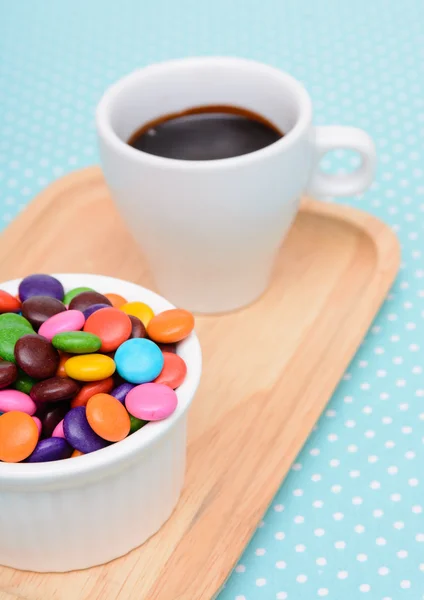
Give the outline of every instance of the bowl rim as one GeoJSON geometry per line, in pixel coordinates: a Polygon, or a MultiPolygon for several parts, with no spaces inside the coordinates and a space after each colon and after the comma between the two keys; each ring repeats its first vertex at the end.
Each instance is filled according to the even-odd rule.
{"type": "MultiPolygon", "coordinates": [[[[151,422],[121,441],[98,451],[70,459],[41,463],[10,463],[0,462],[0,488],[4,490],[6,486],[31,488],[61,483],[64,487],[81,479],[103,477],[110,471],[116,471],[120,467],[148,453],[153,446],[171,431],[187,411],[193,399],[200,380],[202,365],[202,357],[200,343],[195,331],[179,344],[178,352],[187,363],[187,373],[185,381],[176,391],[178,400],[178,407],[171,416],[161,421],[151,422]]],[[[85,286],[94,288],[101,293],[115,292],[122,295],[130,301],[138,300],[147,303],[157,313],[175,307],[168,300],[144,286],[126,280],[99,274],[77,273],[52,273],[51,275],[61,281],[66,291],[75,287],[85,286]]],[[[21,278],[0,283],[0,289],[11,292],[17,293],[21,278]]]]}

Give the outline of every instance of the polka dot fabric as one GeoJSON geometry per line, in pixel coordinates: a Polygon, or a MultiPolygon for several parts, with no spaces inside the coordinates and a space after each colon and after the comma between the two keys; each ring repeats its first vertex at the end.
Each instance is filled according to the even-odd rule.
{"type": "MultiPolygon", "coordinates": [[[[419,0],[402,3],[384,1],[296,0],[213,0],[202,2],[191,0],[145,2],[102,0],[44,3],[25,1],[0,3],[0,223],[4,228],[39,190],[62,174],[98,161],[94,124],[94,109],[105,87],[134,68],[173,57],[212,54],[237,55],[262,60],[290,72],[304,82],[314,101],[316,124],[343,124],[363,127],[374,137],[380,158],[376,181],[366,194],[343,201],[376,214],[394,229],[402,242],[403,264],[396,284],[323,415],[269,509],[252,540],[221,593],[218,600],[296,600],[329,599],[418,600],[424,597],[424,505],[422,465],[424,461],[424,268],[422,244],[424,233],[424,53],[422,47],[424,4],[419,0]]],[[[357,167],[358,157],[340,150],[324,158],[322,167],[331,172],[341,172],[357,167]]]]}

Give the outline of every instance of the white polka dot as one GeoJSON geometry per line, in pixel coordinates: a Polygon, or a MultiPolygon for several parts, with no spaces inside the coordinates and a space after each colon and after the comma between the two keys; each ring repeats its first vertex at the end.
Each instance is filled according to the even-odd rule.
{"type": "Polygon", "coordinates": [[[388,467],[387,471],[390,475],[394,475],[398,473],[398,467],[393,465],[388,467]]]}
{"type": "Polygon", "coordinates": [[[368,462],[372,464],[376,463],[379,459],[378,456],[374,455],[370,455],[369,457],[368,455],[368,462]]]}
{"type": "Polygon", "coordinates": [[[359,590],[363,593],[369,592],[371,590],[371,586],[368,584],[362,584],[359,586],[359,590]]]}
{"type": "Polygon", "coordinates": [[[284,511],[284,505],[280,504],[276,504],[274,507],[274,509],[276,512],[280,512],[284,511]]]}
{"type": "Polygon", "coordinates": [[[402,530],[403,529],[405,525],[403,521],[397,521],[393,523],[393,527],[398,530],[402,530]]]}
{"type": "Polygon", "coordinates": [[[419,482],[420,481],[416,478],[410,478],[409,480],[408,478],[408,483],[411,487],[415,487],[418,486],[419,482]]]}
{"type": "Polygon", "coordinates": [[[299,515],[297,516],[295,516],[293,520],[295,524],[303,524],[305,519],[304,518],[303,516],[299,515]]]}
{"type": "Polygon", "coordinates": [[[314,482],[318,482],[321,480],[322,476],[319,474],[314,474],[311,476],[311,480],[314,482]]]}
{"type": "Polygon", "coordinates": [[[337,441],[338,439],[338,435],[334,433],[332,433],[327,436],[328,441],[333,442],[337,441]]]}
{"type": "Polygon", "coordinates": [[[363,562],[367,561],[368,558],[366,554],[362,553],[361,553],[356,556],[358,557],[356,557],[359,562],[363,562]]]}
{"type": "Polygon", "coordinates": [[[313,500],[312,506],[316,508],[322,508],[324,506],[324,502],[321,500],[315,500],[314,502],[313,500]]]}
{"type": "Polygon", "coordinates": [[[337,573],[338,580],[339,579],[343,580],[347,578],[348,578],[348,571],[344,570],[342,570],[337,573]]]}
{"type": "Polygon", "coordinates": [[[414,514],[421,514],[423,510],[421,505],[416,505],[412,506],[412,509],[411,509],[414,514]]]}
{"type": "Polygon", "coordinates": [[[359,524],[354,527],[354,531],[359,534],[364,533],[365,529],[365,527],[361,524],[359,524]]]}
{"type": "Polygon", "coordinates": [[[320,454],[320,450],[317,448],[315,448],[310,450],[310,455],[314,456],[318,456],[320,454]]]}
{"type": "Polygon", "coordinates": [[[327,561],[324,557],[320,557],[316,559],[316,564],[319,566],[325,566],[327,565],[327,561]]]}
{"type": "Polygon", "coordinates": [[[296,581],[299,583],[305,583],[307,580],[307,576],[304,574],[300,574],[296,577],[296,581]]]}
{"type": "Polygon", "coordinates": [[[377,490],[381,488],[381,483],[378,481],[372,481],[369,486],[372,490],[377,490]]]}
{"type": "Polygon", "coordinates": [[[402,580],[400,583],[400,587],[403,589],[409,589],[411,586],[411,582],[408,580],[402,580]]]}
{"type": "Polygon", "coordinates": [[[418,533],[415,537],[415,539],[416,541],[421,543],[424,542],[424,534],[422,533],[418,533]]]}
{"type": "Polygon", "coordinates": [[[400,494],[398,493],[393,493],[392,495],[391,493],[390,499],[394,502],[399,502],[401,499],[402,498],[400,494]]]}
{"type": "Polygon", "coordinates": [[[372,514],[375,518],[379,518],[383,516],[384,515],[384,511],[380,509],[374,509],[372,514]]]}
{"type": "Polygon", "coordinates": [[[386,545],[387,541],[384,537],[378,537],[376,540],[376,544],[380,546],[382,546],[386,545]]]}
{"type": "Polygon", "coordinates": [[[325,530],[321,528],[318,528],[314,530],[314,532],[315,536],[319,537],[323,537],[321,536],[325,535],[325,530]]]}
{"type": "Polygon", "coordinates": [[[356,426],[356,422],[355,421],[350,419],[345,422],[345,427],[350,428],[354,428],[356,426]]]}
{"type": "Polygon", "coordinates": [[[390,571],[388,567],[384,566],[378,569],[378,574],[382,576],[384,576],[388,575],[390,571]]]}
{"type": "Polygon", "coordinates": [[[329,462],[330,466],[334,468],[339,466],[340,464],[340,460],[338,459],[331,459],[329,462]]]}
{"type": "Polygon", "coordinates": [[[236,566],[235,570],[237,573],[241,573],[245,572],[246,568],[243,564],[240,564],[236,566]]]}
{"type": "Polygon", "coordinates": [[[285,561],[281,560],[282,561],[277,561],[275,565],[277,569],[285,569],[287,565],[285,561]]]}
{"type": "Polygon", "coordinates": [[[334,409],[330,409],[328,410],[327,410],[325,414],[327,415],[325,416],[332,418],[330,417],[335,417],[336,415],[336,411],[334,409]]]}
{"type": "Polygon", "coordinates": [[[358,478],[360,475],[360,471],[358,470],[351,470],[349,473],[350,477],[353,478],[358,478]]]}
{"type": "Polygon", "coordinates": [[[329,590],[326,588],[319,588],[317,594],[318,592],[318,596],[323,597],[324,597],[328,596],[329,590]]]}
{"type": "Polygon", "coordinates": [[[306,550],[306,546],[302,544],[297,544],[295,547],[295,551],[299,553],[304,552],[306,550]]]}
{"type": "Polygon", "coordinates": [[[260,578],[256,579],[256,585],[257,587],[261,587],[265,586],[267,582],[265,578],[260,578]]]}
{"type": "Polygon", "coordinates": [[[358,496],[356,496],[352,498],[352,504],[357,505],[361,505],[363,502],[363,498],[358,496]]]}
{"type": "Polygon", "coordinates": [[[278,592],[276,595],[276,599],[279,600],[287,600],[288,596],[286,592],[278,592]]]}
{"type": "Polygon", "coordinates": [[[345,549],[346,545],[346,542],[344,541],[336,541],[334,544],[335,548],[340,550],[345,549]]]}
{"type": "Polygon", "coordinates": [[[388,416],[384,416],[382,419],[382,423],[386,425],[389,424],[391,424],[393,421],[392,417],[388,416]]]}
{"type": "Polygon", "coordinates": [[[395,443],[393,440],[387,440],[385,443],[385,447],[389,449],[394,448],[396,444],[395,443]]]}
{"type": "Polygon", "coordinates": [[[296,471],[300,471],[302,468],[302,464],[300,463],[296,463],[292,465],[292,470],[296,471]]]}
{"type": "Polygon", "coordinates": [[[399,550],[396,554],[398,558],[403,559],[407,558],[408,556],[408,552],[405,550],[399,550]]]}
{"type": "Polygon", "coordinates": [[[367,430],[369,431],[366,431],[364,435],[368,438],[371,439],[375,437],[375,431],[371,430],[367,430]]]}
{"type": "Polygon", "coordinates": [[[256,548],[255,554],[258,556],[262,556],[266,554],[266,550],[263,548],[258,548],[257,550],[256,548]]]}
{"type": "Polygon", "coordinates": [[[334,484],[336,485],[331,486],[331,491],[334,493],[340,493],[342,489],[342,486],[339,484],[334,484]]]}
{"type": "Polygon", "coordinates": [[[285,533],[280,531],[278,532],[276,532],[274,536],[275,538],[275,539],[279,540],[283,540],[285,537],[285,533]]]}
{"type": "Polygon", "coordinates": [[[235,600],[246,600],[246,597],[243,595],[237,595],[235,598],[235,600]]]}
{"type": "Polygon", "coordinates": [[[293,491],[293,495],[297,497],[303,496],[303,490],[301,489],[296,489],[293,491]]]}

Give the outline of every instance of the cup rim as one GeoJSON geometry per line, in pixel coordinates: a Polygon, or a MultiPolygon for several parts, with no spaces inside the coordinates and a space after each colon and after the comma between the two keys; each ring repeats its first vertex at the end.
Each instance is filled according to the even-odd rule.
{"type": "Polygon", "coordinates": [[[205,171],[232,168],[242,165],[248,166],[252,163],[275,155],[293,145],[305,131],[312,121],[312,103],[309,95],[302,83],[287,73],[275,67],[255,60],[225,56],[210,56],[206,57],[191,57],[154,63],[135,70],[120,79],[106,89],[96,108],[96,124],[98,136],[116,151],[133,161],[146,163],[153,166],[184,171],[205,171]],[[118,136],[111,125],[110,114],[116,100],[125,88],[135,80],[149,72],[159,71],[189,65],[198,66],[212,64],[248,68],[259,70],[277,79],[297,96],[299,104],[299,116],[294,126],[280,139],[266,147],[243,155],[227,158],[201,161],[177,159],[153,155],[134,148],[130,146],[118,136]]]}
{"type": "MultiPolygon", "coordinates": [[[[4,490],[8,487],[34,489],[41,485],[48,485],[75,483],[76,479],[92,478],[96,476],[102,477],[135,459],[141,459],[143,454],[168,433],[185,414],[190,406],[200,381],[202,362],[201,348],[197,335],[193,332],[180,344],[180,351],[187,364],[187,373],[185,381],[176,391],[178,402],[177,408],[173,414],[164,420],[149,423],[123,440],[100,450],[71,459],[40,463],[0,463],[0,488],[4,490]]],[[[66,289],[85,285],[98,288],[100,292],[107,293],[111,291],[121,294],[131,300],[139,299],[150,305],[155,313],[176,307],[162,296],[140,285],[113,277],[90,274],[75,274],[51,274],[61,281],[66,289]]],[[[1,283],[1,289],[16,293],[21,278],[1,283]]]]}

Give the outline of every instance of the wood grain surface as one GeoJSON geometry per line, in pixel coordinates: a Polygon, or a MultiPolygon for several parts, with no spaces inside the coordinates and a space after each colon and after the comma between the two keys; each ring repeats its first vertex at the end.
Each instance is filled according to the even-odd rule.
{"type": "MultiPolygon", "coordinates": [[[[0,568],[0,600],[211,600],[222,585],[249,540],[355,352],[396,275],[400,262],[398,240],[388,227],[370,215],[342,206],[305,199],[299,214],[281,250],[270,288],[258,302],[242,311],[217,317],[202,317],[195,320],[204,355],[204,374],[189,417],[188,465],[184,490],[175,512],[162,529],[142,547],[107,565],[69,574],[35,574],[0,568]]],[[[94,167],[65,176],[41,193],[3,234],[0,243],[1,281],[35,272],[89,272],[115,276],[154,287],[140,250],[128,233],[111,200],[99,168],[94,167]]]]}

